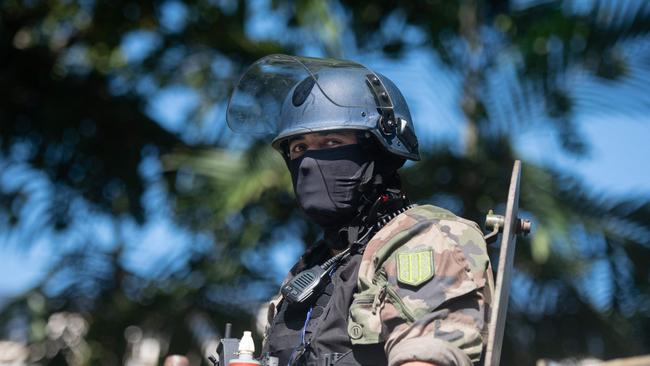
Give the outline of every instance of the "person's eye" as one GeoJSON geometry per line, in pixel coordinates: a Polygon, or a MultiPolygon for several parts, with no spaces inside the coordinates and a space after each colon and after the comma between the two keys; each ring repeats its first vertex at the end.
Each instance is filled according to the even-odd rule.
{"type": "Polygon", "coordinates": [[[292,154],[293,153],[300,153],[304,152],[307,148],[306,144],[299,143],[292,146],[290,150],[292,154]]]}
{"type": "Polygon", "coordinates": [[[328,140],[327,140],[325,145],[329,147],[336,146],[337,146],[343,143],[340,140],[336,139],[330,139],[328,140]]]}

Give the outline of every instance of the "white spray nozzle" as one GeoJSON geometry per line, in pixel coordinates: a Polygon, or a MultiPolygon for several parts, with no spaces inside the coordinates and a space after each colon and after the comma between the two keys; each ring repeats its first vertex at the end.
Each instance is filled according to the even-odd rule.
{"type": "Polygon", "coordinates": [[[244,331],[243,335],[239,343],[238,351],[240,356],[243,355],[251,355],[255,352],[255,348],[253,340],[251,333],[251,331],[244,331]]]}

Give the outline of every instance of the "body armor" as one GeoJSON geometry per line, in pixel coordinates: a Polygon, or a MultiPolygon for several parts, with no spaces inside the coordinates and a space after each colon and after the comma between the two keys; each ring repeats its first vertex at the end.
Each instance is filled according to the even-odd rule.
{"type": "Polygon", "coordinates": [[[343,261],[332,275],[331,280],[322,293],[308,306],[291,304],[287,301],[281,301],[278,307],[278,311],[273,320],[269,329],[264,351],[280,359],[279,365],[289,365],[327,366],[378,365],[387,364],[382,344],[353,346],[347,331],[348,310],[352,301],[356,286],[358,271],[361,258],[361,254],[356,254],[343,261]]]}

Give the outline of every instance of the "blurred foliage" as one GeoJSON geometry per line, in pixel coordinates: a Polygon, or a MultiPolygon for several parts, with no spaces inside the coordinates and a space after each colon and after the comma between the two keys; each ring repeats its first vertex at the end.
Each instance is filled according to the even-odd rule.
{"type": "MultiPolygon", "coordinates": [[[[235,80],[252,61],[271,52],[335,55],[379,51],[398,60],[415,48],[432,49],[461,81],[458,104],[466,119],[464,153],[452,153],[453,147],[422,147],[423,161],[402,170],[403,183],[413,202],[439,204],[480,223],[488,208],[503,209],[512,162],[516,157],[510,142],[519,132],[535,126],[554,132],[568,153],[583,154],[587,147],[573,118],[575,103],[589,103],[602,110],[617,110],[617,103],[601,103],[609,99],[580,100],[570,86],[576,73],[635,87],[641,97],[648,80],[648,52],[639,60],[628,49],[637,41],[647,45],[650,29],[650,4],[643,1],[411,1],[209,1],[3,1],[0,8],[0,228],[23,247],[43,235],[56,245],[56,262],[40,285],[3,307],[0,319],[8,337],[30,343],[31,360],[51,364],[121,364],[133,351],[133,341],[151,336],[161,341],[163,352],[187,353],[199,360],[205,333],[192,319],[221,328],[227,319],[235,323],[236,333],[252,326],[256,304],[277,290],[277,280],[271,274],[274,246],[290,234],[309,244],[319,235],[317,227],[303,221],[295,210],[285,163],[265,142],[247,141],[248,150],[232,154],[232,145],[237,143],[222,122],[226,99],[235,80]],[[128,262],[130,228],[155,220],[169,208],[192,246],[186,252],[145,275],[128,262]],[[163,91],[176,88],[191,94],[198,100],[184,115],[181,127],[152,116],[152,101],[163,91]],[[112,228],[108,246],[88,225],[99,216],[112,228]]],[[[606,358],[644,353],[650,349],[650,252],[650,202],[645,196],[623,200],[592,193],[569,173],[525,163],[520,205],[535,224],[534,235],[519,242],[502,364],[532,364],[536,359],[589,355],[606,358]]],[[[441,121],[414,121],[416,125],[441,121]]]]}

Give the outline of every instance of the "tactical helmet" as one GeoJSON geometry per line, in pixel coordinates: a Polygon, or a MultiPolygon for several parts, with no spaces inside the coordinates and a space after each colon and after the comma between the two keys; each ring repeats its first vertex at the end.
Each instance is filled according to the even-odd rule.
{"type": "Polygon", "coordinates": [[[347,129],[366,131],[373,135],[385,151],[402,159],[419,160],[418,143],[406,101],[396,86],[388,78],[354,62],[342,60],[301,57],[275,54],[267,56],[257,61],[244,73],[232,94],[228,104],[226,119],[230,128],[235,131],[249,133],[265,133],[274,135],[272,145],[281,152],[283,143],[291,136],[320,131],[347,129]]]}

